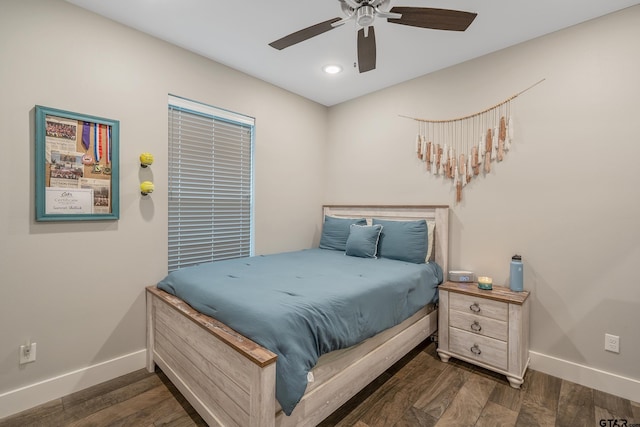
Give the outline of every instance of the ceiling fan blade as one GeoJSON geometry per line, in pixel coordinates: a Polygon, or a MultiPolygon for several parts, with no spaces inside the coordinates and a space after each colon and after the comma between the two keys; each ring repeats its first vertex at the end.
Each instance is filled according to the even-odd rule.
{"type": "Polygon", "coordinates": [[[358,31],[357,40],[358,60],[359,72],[362,73],[372,70],[376,68],[376,53],[375,30],[373,26],[368,27],[368,36],[365,38],[365,30],[363,27],[358,31]]]}
{"type": "Polygon", "coordinates": [[[271,46],[276,49],[280,50],[301,42],[328,31],[334,28],[332,24],[343,19],[338,17],[325,21],[290,34],[269,44],[271,46]]]}
{"type": "Polygon", "coordinates": [[[413,7],[392,7],[390,12],[395,13],[399,13],[403,16],[398,19],[391,18],[387,19],[388,22],[417,27],[442,30],[459,31],[465,31],[473,21],[478,13],[444,9],[413,7]]]}

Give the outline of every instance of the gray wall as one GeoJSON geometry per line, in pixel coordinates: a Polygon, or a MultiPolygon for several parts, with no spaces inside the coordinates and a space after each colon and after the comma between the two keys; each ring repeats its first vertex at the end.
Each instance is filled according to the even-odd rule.
{"type": "Polygon", "coordinates": [[[144,286],[153,285],[167,273],[167,94],[174,94],[256,117],[255,183],[256,254],[308,248],[317,237],[321,217],[327,108],[59,0],[0,1],[0,136],[4,160],[0,172],[0,276],[2,294],[0,298],[0,394],[53,377],[141,350],[145,347],[144,286]],[[34,222],[34,105],[40,105],[120,120],[121,220],[108,222],[40,223],[34,222]],[[138,187],[142,177],[137,156],[145,150],[154,153],[156,160],[150,170],[157,189],[149,198],[141,199],[138,187]],[[18,347],[29,339],[37,343],[37,362],[18,367],[18,347]]]}
{"type": "MultiPolygon", "coordinates": [[[[640,25],[640,5],[623,11],[437,72],[331,108],[326,167],[326,201],[330,203],[426,203],[451,205],[450,260],[451,269],[468,269],[494,278],[494,283],[508,285],[510,257],[517,252],[524,256],[525,288],[532,292],[531,351],[640,381],[638,358],[640,354],[640,281],[636,270],[640,256],[640,192],[637,180],[640,156],[640,25]],[[484,110],[544,78],[544,82],[514,100],[515,143],[503,162],[495,164],[490,175],[475,180],[464,189],[462,202],[457,205],[451,182],[429,174],[413,153],[418,124],[399,115],[432,119],[456,118],[484,110]],[[621,354],[604,352],[604,333],[620,335],[621,354]]],[[[635,390],[636,401],[640,398],[640,387],[635,390]]]]}

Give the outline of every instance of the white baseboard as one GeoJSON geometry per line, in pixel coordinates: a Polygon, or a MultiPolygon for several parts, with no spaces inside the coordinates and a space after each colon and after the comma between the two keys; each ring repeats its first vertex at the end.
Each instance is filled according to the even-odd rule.
{"type": "Polygon", "coordinates": [[[53,400],[101,383],[145,367],[146,363],[146,348],[117,358],[100,363],[39,382],[0,394],[0,419],[53,400]]]}
{"type": "Polygon", "coordinates": [[[572,362],[532,351],[530,351],[530,368],[556,377],[627,399],[636,402],[640,402],[640,381],[572,362]]]}

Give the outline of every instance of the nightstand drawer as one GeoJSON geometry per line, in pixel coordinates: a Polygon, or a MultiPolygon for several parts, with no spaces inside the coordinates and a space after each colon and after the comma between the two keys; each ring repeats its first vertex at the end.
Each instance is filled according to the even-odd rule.
{"type": "Polygon", "coordinates": [[[451,311],[449,314],[449,325],[453,327],[477,334],[493,338],[504,341],[507,341],[508,335],[508,323],[505,321],[484,317],[474,314],[466,313],[459,311],[451,311]]]}
{"type": "Polygon", "coordinates": [[[508,321],[508,304],[504,302],[496,301],[475,296],[460,294],[461,293],[450,292],[450,309],[462,312],[504,321],[508,321]]]}
{"type": "Polygon", "coordinates": [[[476,334],[467,332],[456,328],[449,328],[449,348],[451,352],[467,358],[473,359],[488,365],[494,366],[500,369],[507,370],[508,366],[507,347],[506,342],[487,337],[480,336],[476,334]]]}

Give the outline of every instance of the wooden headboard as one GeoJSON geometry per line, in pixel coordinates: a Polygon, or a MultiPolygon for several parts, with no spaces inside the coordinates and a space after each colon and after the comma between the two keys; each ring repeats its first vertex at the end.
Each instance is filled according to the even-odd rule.
{"type": "Polygon", "coordinates": [[[449,207],[445,205],[432,206],[410,205],[405,206],[383,205],[379,206],[371,205],[324,205],[322,214],[337,217],[357,218],[365,217],[370,225],[372,218],[395,220],[411,220],[424,219],[428,222],[435,222],[434,243],[435,262],[439,264],[443,271],[443,275],[446,279],[448,270],[448,238],[449,216],[449,207]]]}

